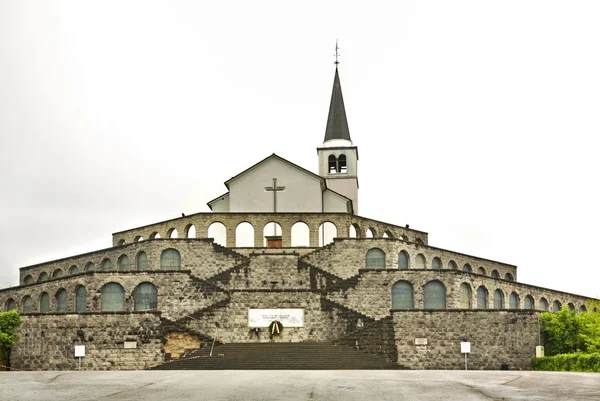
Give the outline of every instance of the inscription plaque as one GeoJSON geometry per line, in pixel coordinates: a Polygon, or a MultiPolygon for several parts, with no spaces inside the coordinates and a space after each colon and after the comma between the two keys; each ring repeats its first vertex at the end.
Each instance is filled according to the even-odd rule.
{"type": "Polygon", "coordinates": [[[254,309],[248,308],[248,328],[259,328],[268,327],[272,321],[277,320],[281,322],[284,327],[304,327],[304,309],[254,309]]]}

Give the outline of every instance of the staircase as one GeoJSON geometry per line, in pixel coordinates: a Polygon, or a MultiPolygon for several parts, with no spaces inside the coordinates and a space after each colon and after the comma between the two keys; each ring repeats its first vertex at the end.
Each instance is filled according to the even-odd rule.
{"type": "Polygon", "coordinates": [[[215,346],[212,357],[210,357],[210,347],[203,348],[186,355],[179,360],[156,366],[151,370],[294,370],[322,370],[345,369],[402,369],[398,364],[388,362],[381,358],[350,347],[328,343],[305,343],[234,343],[215,346]]]}

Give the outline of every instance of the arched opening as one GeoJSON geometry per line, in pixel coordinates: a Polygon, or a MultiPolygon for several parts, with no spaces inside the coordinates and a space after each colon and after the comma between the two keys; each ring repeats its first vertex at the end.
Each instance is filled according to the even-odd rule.
{"type": "Polygon", "coordinates": [[[331,154],[328,158],[328,170],[329,174],[335,174],[337,171],[337,161],[335,155],[331,154]]]}
{"type": "Polygon", "coordinates": [[[361,234],[360,227],[358,224],[354,223],[349,226],[349,238],[361,238],[361,234]]]}
{"type": "Polygon", "coordinates": [[[518,295],[514,292],[512,292],[509,297],[509,309],[513,309],[514,310],[519,309],[519,299],[518,295]]]}
{"type": "Polygon", "coordinates": [[[140,242],[144,240],[144,238],[143,237],[138,235],[138,237],[137,235],[134,239],[134,242],[140,242]]]}
{"type": "Polygon", "coordinates": [[[146,282],[138,285],[134,291],[134,311],[153,310],[157,310],[157,290],[155,286],[151,283],[146,282]]]}
{"type": "Polygon", "coordinates": [[[54,279],[60,278],[64,276],[62,269],[58,269],[53,272],[52,277],[54,279]]]}
{"type": "Polygon", "coordinates": [[[49,295],[45,292],[43,292],[40,296],[40,307],[39,309],[40,313],[45,313],[49,312],[49,308],[50,304],[49,299],[49,295]]]}
{"type": "Polygon", "coordinates": [[[422,254],[418,254],[415,259],[415,268],[418,269],[426,269],[426,260],[424,255],[422,254]]]}
{"type": "Polygon", "coordinates": [[[56,312],[61,313],[65,313],[67,310],[68,299],[67,292],[66,290],[61,288],[57,291],[55,299],[55,308],[56,312]]]}
{"type": "Polygon", "coordinates": [[[43,282],[48,281],[49,278],[47,273],[46,272],[42,272],[39,276],[37,282],[38,280],[38,284],[39,283],[43,282]]]}
{"type": "Polygon", "coordinates": [[[101,270],[105,271],[112,270],[113,267],[112,262],[110,259],[107,258],[103,260],[101,264],[101,270]]]}
{"type": "Polygon", "coordinates": [[[372,248],[367,252],[366,257],[366,269],[385,269],[386,265],[385,259],[386,255],[381,249],[377,248],[372,248]]]}
{"type": "Polygon", "coordinates": [[[117,246],[122,246],[126,244],[126,243],[125,239],[122,239],[118,241],[117,246]]]}
{"type": "Polygon", "coordinates": [[[166,270],[180,270],[181,266],[181,257],[179,251],[172,249],[167,249],[162,252],[160,261],[161,265],[161,269],[166,270]]]}
{"type": "Polygon", "coordinates": [[[23,313],[32,313],[33,311],[33,300],[30,296],[26,296],[23,298],[22,305],[22,309],[23,313]]]}
{"type": "Polygon", "coordinates": [[[412,284],[406,281],[399,281],[394,284],[392,288],[392,309],[414,309],[414,293],[412,284]]]}
{"type": "Polygon", "coordinates": [[[409,267],[409,257],[407,252],[403,250],[399,253],[398,258],[398,268],[401,269],[408,269],[409,267]]]}
{"type": "Polygon", "coordinates": [[[220,222],[213,222],[208,228],[208,237],[214,239],[214,243],[218,244],[222,246],[226,246],[227,244],[226,240],[227,234],[227,230],[224,224],[220,222]]]}
{"type": "Polygon", "coordinates": [[[17,310],[16,309],[16,303],[12,298],[8,298],[7,302],[6,300],[5,311],[17,310]]]}
{"type": "Polygon", "coordinates": [[[561,302],[557,300],[556,299],[553,303],[552,307],[552,311],[555,312],[559,312],[561,310],[562,306],[561,302]]]}
{"type": "Polygon", "coordinates": [[[436,280],[428,282],[424,287],[424,309],[446,309],[446,288],[442,282],[436,280]]]}
{"type": "Polygon", "coordinates": [[[580,312],[586,312],[587,310],[586,306],[585,305],[581,305],[579,309],[580,312]]]}
{"type": "Polygon", "coordinates": [[[524,309],[527,310],[533,310],[535,309],[535,305],[533,297],[529,295],[527,295],[524,299],[524,309]]]}
{"type": "Polygon", "coordinates": [[[500,309],[504,309],[504,296],[503,292],[499,289],[497,289],[494,293],[494,309],[498,310],[500,309]]]}
{"type": "Polygon", "coordinates": [[[500,275],[498,271],[497,270],[493,270],[491,276],[492,278],[499,279],[500,277],[500,275]]]}
{"type": "Polygon", "coordinates": [[[186,229],[185,236],[188,238],[196,238],[196,229],[194,225],[192,224],[191,224],[186,227],[186,229]]]}
{"type": "Polygon", "coordinates": [[[74,265],[70,267],[69,271],[69,275],[76,275],[80,273],[80,272],[79,268],[75,265],[74,265]]]}
{"type": "Polygon", "coordinates": [[[488,293],[487,289],[483,286],[479,286],[477,290],[477,308],[482,310],[486,310],[488,307],[488,293]]]}
{"type": "Polygon", "coordinates": [[[338,172],[343,174],[347,173],[347,164],[346,155],[342,154],[338,156],[338,172]]]}
{"type": "Polygon", "coordinates": [[[470,285],[467,283],[462,283],[460,287],[460,308],[463,309],[471,309],[472,307],[472,291],[470,285]]]}
{"type": "Polygon", "coordinates": [[[137,256],[136,259],[136,269],[139,270],[147,270],[148,268],[148,260],[147,255],[144,251],[140,251],[137,256]]]}
{"type": "Polygon", "coordinates": [[[458,270],[458,267],[455,261],[451,260],[450,260],[448,264],[448,269],[453,270],[458,270]]]}
{"type": "Polygon", "coordinates": [[[149,239],[156,239],[160,238],[160,234],[159,233],[155,231],[156,232],[151,233],[149,237],[149,239]]]}
{"type": "Polygon", "coordinates": [[[291,229],[291,247],[308,247],[310,244],[310,232],[309,228],[307,224],[303,222],[296,222],[291,229]]]}
{"type": "Polygon", "coordinates": [[[86,312],[87,308],[86,301],[86,290],[84,286],[83,285],[79,285],[76,290],[75,309],[76,313],[81,313],[86,312]]]}
{"type": "Polygon", "coordinates": [[[279,240],[282,236],[282,229],[280,224],[275,222],[269,222],[264,226],[263,231],[263,247],[271,246],[272,247],[281,247],[281,241],[279,240]]]}
{"type": "Polygon", "coordinates": [[[549,311],[549,304],[546,298],[541,298],[539,304],[540,310],[545,311],[549,311]]]}
{"type": "Polygon", "coordinates": [[[95,271],[95,267],[93,263],[92,262],[88,262],[85,266],[85,272],[91,272],[95,271]]]}
{"type": "Polygon", "coordinates": [[[572,311],[576,310],[575,309],[575,307],[573,303],[568,303],[568,305],[567,305],[569,310],[572,311]]]}
{"type": "Polygon", "coordinates": [[[511,273],[506,273],[504,279],[507,281],[514,281],[514,279],[511,273]]]}
{"type": "Polygon", "coordinates": [[[319,227],[319,246],[324,246],[332,242],[335,237],[337,237],[337,228],[334,223],[328,222],[323,222],[319,227]]]}
{"type": "Polygon", "coordinates": [[[372,228],[368,228],[366,232],[366,238],[376,238],[377,236],[376,230],[372,228]]]}
{"type": "Polygon", "coordinates": [[[124,311],[124,289],[120,284],[116,283],[108,283],[102,287],[101,292],[101,311],[106,312],[124,311]]]}
{"type": "Polygon", "coordinates": [[[173,228],[169,229],[169,230],[167,234],[167,237],[173,239],[178,238],[178,233],[177,229],[173,228]]]}
{"type": "Polygon", "coordinates": [[[32,276],[30,275],[26,275],[24,279],[24,284],[27,285],[34,284],[34,280],[32,276]]]}
{"type": "Polygon", "coordinates": [[[462,269],[465,272],[471,273],[472,271],[472,266],[471,268],[470,264],[465,264],[462,269]]]}
{"type": "Polygon", "coordinates": [[[487,275],[486,271],[484,267],[479,267],[478,270],[478,274],[483,275],[487,275]]]}
{"type": "Polygon", "coordinates": [[[236,228],[236,247],[254,247],[254,227],[250,223],[246,222],[241,222],[243,223],[238,224],[236,228]]]}
{"type": "Polygon", "coordinates": [[[127,255],[121,255],[119,259],[118,260],[118,267],[120,271],[125,271],[130,269],[131,268],[128,257],[127,255]]]}
{"type": "Polygon", "coordinates": [[[432,269],[441,269],[442,265],[441,259],[438,257],[434,257],[434,259],[432,261],[432,269]]]}

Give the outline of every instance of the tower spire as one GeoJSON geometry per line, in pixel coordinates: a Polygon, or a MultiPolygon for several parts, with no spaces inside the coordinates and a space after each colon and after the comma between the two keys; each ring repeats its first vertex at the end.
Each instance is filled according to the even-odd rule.
{"type": "Polygon", "coordinates": [[[339,47],[336,39],[335,56],[335,61],[334,63],[336,67],[329,111],[324,142],[335,139],[339,139],[351,141],[345,109],[343,99],[341,85],[338,72],[339,58],[339,47]]]}

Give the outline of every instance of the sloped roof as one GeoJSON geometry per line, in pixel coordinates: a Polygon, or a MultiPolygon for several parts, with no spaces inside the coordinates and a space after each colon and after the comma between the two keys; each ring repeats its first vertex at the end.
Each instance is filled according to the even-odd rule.
{"type": "Polygon", "coordinates": [[[329,111],[324,142],[329,140],[338,139],[342,139],[351,141],[347,119],[343,99],[341,85],[337,67],[336,67],[329,111]]]}

